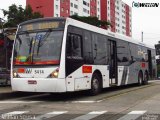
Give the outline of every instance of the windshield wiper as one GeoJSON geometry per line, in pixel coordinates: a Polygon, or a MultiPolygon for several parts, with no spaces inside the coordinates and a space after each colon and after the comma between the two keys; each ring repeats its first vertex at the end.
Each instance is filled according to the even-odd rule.
{"type": "Polygon", "coordinates": [[[43,46],[44,41],[46,40],[52,31],[50,28],[46,33],[42,39],[43,40],[39,40],[38,45],[37,52],[37,56],[39,54],[39,50],[41,46],[43,46]]]}
{"type": "Polygon", "coordinates": [[[31,54],[32,47],[33,41],[33,36],[29,44],[30,48],[29,49],[29,54],[31,54]]]}

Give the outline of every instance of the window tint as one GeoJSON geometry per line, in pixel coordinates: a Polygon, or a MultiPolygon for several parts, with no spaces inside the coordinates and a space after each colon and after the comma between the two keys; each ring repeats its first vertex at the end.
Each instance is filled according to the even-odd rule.
{"type": "Polygon", "coordinates": [[[82,35],[82,32],[83,30],[79,28],[71,26],[68,27],[68,32],[71,33],[77,34],[78,35],[82,35]]]}
{"type": "Polygon", "coordinates": [[[147,61],[147,55],[146,57],[147,53],[147,49],[145,47],[131,43],[130,42],[129,47],[130,45],[131,55],[134,60],[141,61],[147,61]]]}
{"type": "Polygon", "coordinates": [[[67,57],[74,57],[81,58],[82,56],[82,45],[81,47],[82,41],[82,37],[79,35],[74,34],[72,33],[68,33],[67,40],[67,57]]]}
{"type": "Polygon", "coordinates": [[[107,56],[107,40],[106,36],[105,36],[98,34],[94,33],[93,35],[92,33],[92,41],[93,39],[92,44],[93,54],[94,64],[107,64],[108,61],[107,56]]]}
{"type": "Polygon", "coordinates": [[[93,63],[93,57],[92,46],[91,33],[90,32],[85,30],[83,34],[83,51],[85,52],[83,52],[85,63],[89,64],[93,63]]]}
{"type": "Polygon", "coordinates": [[[130,58],[130,50],[128,44],[128,42],[118,40],[117,45],[117,57],[118,65],[120,65],[124,66],[129,64],[130,58]]]}
{"type": "Polygon", "coordinates": [[[147,48],[143,46],[141,46],[141,53],[142,59],[140,60],[145,61],[147,62],[148,60],[148,55],[147,48]]]}

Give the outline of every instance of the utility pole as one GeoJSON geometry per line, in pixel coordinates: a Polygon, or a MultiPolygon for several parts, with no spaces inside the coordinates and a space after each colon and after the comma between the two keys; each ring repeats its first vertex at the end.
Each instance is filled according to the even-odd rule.
{"type": "Polygon", "coordinates": [[[142,37],[141,42],[143,42],[143,30],[142,33],[142,37]]]}

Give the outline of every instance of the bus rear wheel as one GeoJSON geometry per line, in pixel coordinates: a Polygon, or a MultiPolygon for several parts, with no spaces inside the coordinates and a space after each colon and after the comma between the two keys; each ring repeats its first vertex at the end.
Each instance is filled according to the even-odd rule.
{"type": "Polygon", "coordinates": [[[89,90],[89,94],[93,96],[99,94],[100,93],[102,88],[101,87],[101,81],[100,77],[96,74],[93,74],[93,76],[91,82],[91,89],[89,90]]]}
{"type": "Polygon", "coordinates": [[[142,85],[143,81],[143,76],[142,72],[139,72],[138,77],[138,84],[141,85],[142,85]]]}
{"type": "Polygon", "coordinates": [[[143,84],[146,84],[144,85],[148,84],[149,76],[147,70],[144,75],[144,79],[143,84]]]}

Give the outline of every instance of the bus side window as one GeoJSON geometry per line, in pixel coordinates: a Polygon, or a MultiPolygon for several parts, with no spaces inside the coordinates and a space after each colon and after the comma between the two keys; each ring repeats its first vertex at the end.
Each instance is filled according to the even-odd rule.
{"type": "Polygon", "coordinates": [[[117,51],[118,65],[127,66],[131,60],[130,52],[129,47],[129,46],[128,42],[123,41],[119,40],[117,43],[117,51]]]}
{"type": "Polygon", "coordinates": [[[66,52],[67,56],[71,56],[72,54],[71,55],[72,48],[71,39],[71,35],[69,33],[67,36],[66,48],[66,52]]]}
{"type": "Polygon", "coordinates": [[[84,60],[86,64],[93,64],[94,60],[93,62],[93,58],[92,43],[91,32],[86,30],[84,30],[83,35],[83,54],[84,60]]]}
{"type": "Polygon", "coordinates": [[[67,57],[80,57],[81,59],[82,55],[82,37],[79,35],[74,34],[70,33],[69,33],[67,37],[67,57]]]}

